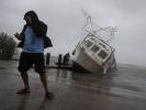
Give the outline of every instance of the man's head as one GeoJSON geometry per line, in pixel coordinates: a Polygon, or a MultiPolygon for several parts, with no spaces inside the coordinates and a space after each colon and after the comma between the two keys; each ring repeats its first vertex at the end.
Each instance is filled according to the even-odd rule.
{"type": "Polygon", "coordinates": [[[29,11],[25,13],[24,18],[24,19],[28,25],[32,25],[39,22],[39,20],[37,14],[33,11],[29,11]]]}

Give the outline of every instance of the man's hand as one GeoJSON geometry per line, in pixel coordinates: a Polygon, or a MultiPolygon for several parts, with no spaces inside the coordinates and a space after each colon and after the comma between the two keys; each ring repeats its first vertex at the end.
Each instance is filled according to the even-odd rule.
{"type": "Polygon", "coordinates": [[[13,35],[18,39],[19,39],[19,35],[20,36],[17,32],[13,35]]]}

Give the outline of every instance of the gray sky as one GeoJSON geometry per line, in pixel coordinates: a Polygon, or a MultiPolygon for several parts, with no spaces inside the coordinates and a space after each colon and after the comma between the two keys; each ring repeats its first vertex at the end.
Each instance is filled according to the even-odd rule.
{"type": "Polygon", "coordinates": [[[71,52],[81,37],[80,35],[81,29],[84,25],[86,19],[81,10],[83,9],[92,16],[94,22],[102,27],[107,26],[118,26],[118,31],[115,35],[115,39],[113,40],[111,45],[116,49],[115,55],[116,55],[117,62],[131,64],[146,65],[146,59],[145,61],[146,51],[146,27],[145,29],[146,24],[145,19],[146,21],[146,7],[145,9],[146,1],[144,0],[1,0],[0,9],[0,16],[1,14],[0,23],[0,30],[8,33],[11,35],[16,32],[20,32],[24,24],[23,17],[25,13],[30,10],[34,10],[38,14],[39,18],[45,22],[48,26],[48,35],[51,37],[54,44],[54,48],[49,49],[54,55],[58,55],[60,53],[71,52]]]}

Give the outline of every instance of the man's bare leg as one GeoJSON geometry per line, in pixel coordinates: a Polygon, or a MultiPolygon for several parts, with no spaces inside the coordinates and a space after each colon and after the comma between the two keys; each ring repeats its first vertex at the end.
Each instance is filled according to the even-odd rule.
{"type": "Polygon", "coordinates": [[[53,92],[52,94],[49,90],[48,92],[47,80],[46,75],[45,73],[41,73],[40,76],[41,82],[44,88],[46,98],[53,98],[54,97],[53,92]]]}
{"type": "Polygon", "coordinates": [[[17,93],[17,94],[21,94],[30,93],[30,88],[28,79],[28,75],[27,72],[21,72],[21,77],[23,81],[24,85],[24,88],[19,90],[17,93]]]}

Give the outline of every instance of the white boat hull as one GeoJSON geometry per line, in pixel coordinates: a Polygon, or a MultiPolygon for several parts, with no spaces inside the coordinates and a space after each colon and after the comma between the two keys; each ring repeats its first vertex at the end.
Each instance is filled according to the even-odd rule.
{"type": "Polygon", "coordinates": [[[100,71],[102,71],[102,67],[100,66],[93,60],[81,49],[81,51],[79,51],[79,53],[77,57],[76,56],[76,60],[73,60],[75,65],[77,64],[83,68],[87,71],[94,73],[96,73],[100,71]]]}
{"type": "Polygon", "coordinates": [[[88,35],[90,36],[88,36],[77,46],[75,50],[75,54],[73,55],[74,59],[73,57],[73,63],[74,61],[76,65],[77,64],[86,70],[93,73],[101,72],[105,74],[109,70],[115,69],[116,67],[116,63],[114,55],[114,49],[107,44],[100,40],[101,39],[93,38],[93,36],[88,35]],[[90,46],[88,45],[89,41],[91,45],[90,46]]]}

